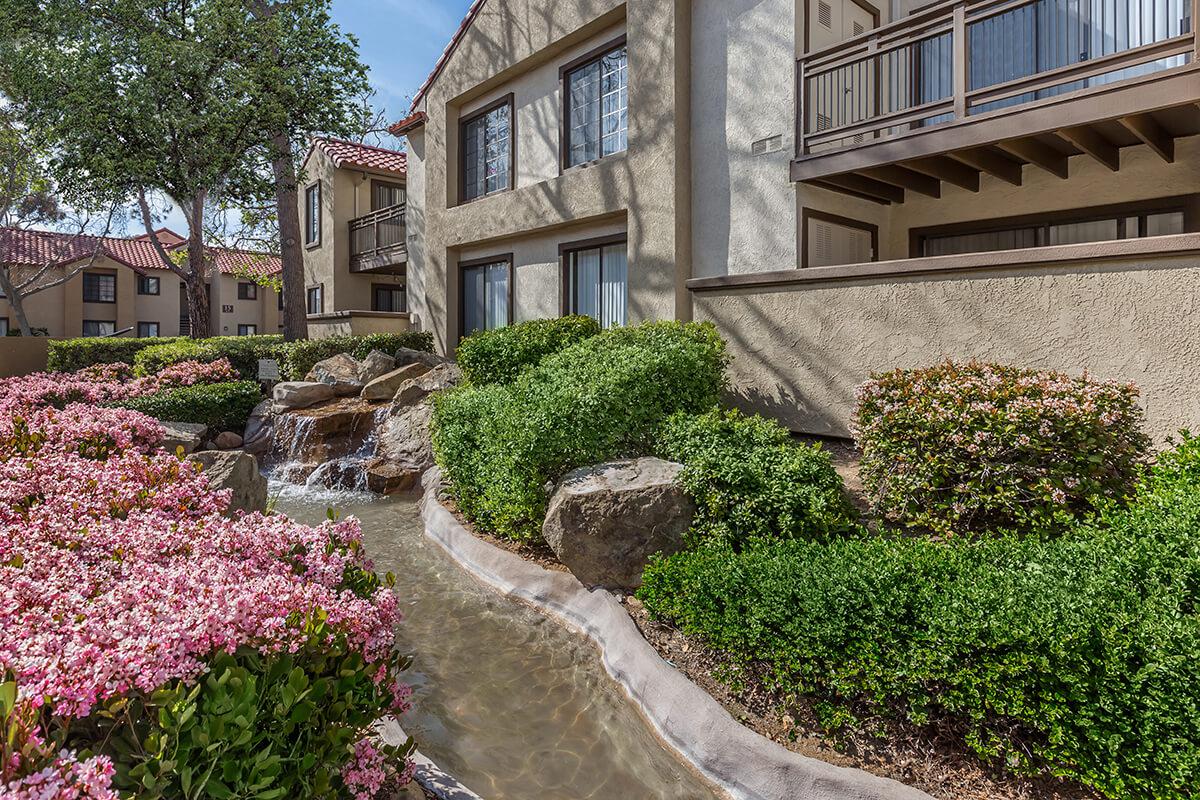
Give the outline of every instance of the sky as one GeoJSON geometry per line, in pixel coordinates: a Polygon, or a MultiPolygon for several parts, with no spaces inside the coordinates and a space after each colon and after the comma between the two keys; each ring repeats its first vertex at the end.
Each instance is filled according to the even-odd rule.
{"type": "MultiPolygon", "coordinates": [[[[393,123],[407,115],[411,99],[431,70],[465,15],[472,0],[332,0],[333,21],[345,32],[357,38],[362,61],[370,68],[370,82],[377,92],[376,101],[393,123]]],[[[166,226],[182,233],[186,231],[186,224],[179,210],[173,209],[165,221],[166,226]]],[[[397,146],[396,140],[383,140],[381,146],[397,146]]]]}

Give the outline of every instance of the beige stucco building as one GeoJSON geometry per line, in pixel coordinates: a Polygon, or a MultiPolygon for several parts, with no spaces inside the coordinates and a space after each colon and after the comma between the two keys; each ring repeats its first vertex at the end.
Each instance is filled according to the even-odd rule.
{"type": "Polygon", "coordinates": [[[410,324],[429,330],[447,352],[470,330],[577,311],[613,324],[663,318],[712,320],[730,343],[737,399],[809,433],[847,435],[855,387],[874,371],[957,358],[989,359],[1134,381],[1141,386],[1152,429],[1159,436],[1200,423],[1200,395],[1191,386],[1200,364],[1200,320],[1193,309],[1200,284],[1200,95],[1195,0],[951,0],[930,4],[875,0],[477,0],[395,133],[408,137],[406,282],[410,324]]]}

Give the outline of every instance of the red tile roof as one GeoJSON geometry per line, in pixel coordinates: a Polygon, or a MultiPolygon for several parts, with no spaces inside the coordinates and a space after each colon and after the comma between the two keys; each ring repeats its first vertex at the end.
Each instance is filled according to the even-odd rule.
{"type": "Polygon", "coordinates": [[[401,136],[406,134],[425,124],[427,120],[427,114],[421,111],[417,111],[400,121],[389,127],[388,130],[392,135],[401,136]]]}
{"type": "Polygon", "coordinates": [[[413,99],[410,112],[415,110],[433,83],[443,70],[456,49],[461,42],[470,26],[482,8],[485,0],[474,0],[459,27],[445,48],[428,77],[419,88],[413,99]]]}
{"type": "Polygon", "coordinates": [[[349,166],[400,174],[406,174],[406,156],[404,152],[358,143],[325,137],[314,139],[312,146],[321,148],[331,159],[338,168],[349,166]]]}
{"type": "MultiPolygon", "coordinates": [[[[0,263],[28,266],[38,266],[48,263],[67,265],[89,257],[98,250],[101,254],[138,272],[167,269],[146,234],[133,238],[99,237],[42,231],[0,228],[0,263]]],[[[281,259],[276,255],[211,246],[208,251],[221,273],[271,275],[282,271],[281,259]]],[[[186,239],[165,228],[154,232],[169,252],[186,250],[186,239]]]]}

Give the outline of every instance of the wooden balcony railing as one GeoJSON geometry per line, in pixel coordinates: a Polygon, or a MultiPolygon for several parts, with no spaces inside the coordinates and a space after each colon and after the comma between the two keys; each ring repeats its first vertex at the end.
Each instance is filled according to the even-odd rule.
{"type": "Polygon", "coordinates": [[[397,204],[349,221],[350,247],[350,270],[354,272],[395,266],[406,260],[407,246],[405,215],[406,204],[397,204]]]}
{"type": "Polygon", "coordinates": [[[1126,79],[1187,65],[1196,58],[1195,0],[950,0],[799,59],[798,66],[797,158],[833,151],[1059,95],[1093,89],[1126,79]]]}

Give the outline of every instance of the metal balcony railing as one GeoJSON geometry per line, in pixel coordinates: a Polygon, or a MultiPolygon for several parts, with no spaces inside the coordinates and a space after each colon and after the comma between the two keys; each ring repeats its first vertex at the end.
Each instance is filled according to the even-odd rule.
{"type": "Polygon", "coordinates": [[[350,271],[361,271],[386,266],[393,266],[406,260],[407,248],[407,239],[405,219],[406,204],[397,204],[349,221],[350,244],[350,271]]]}

